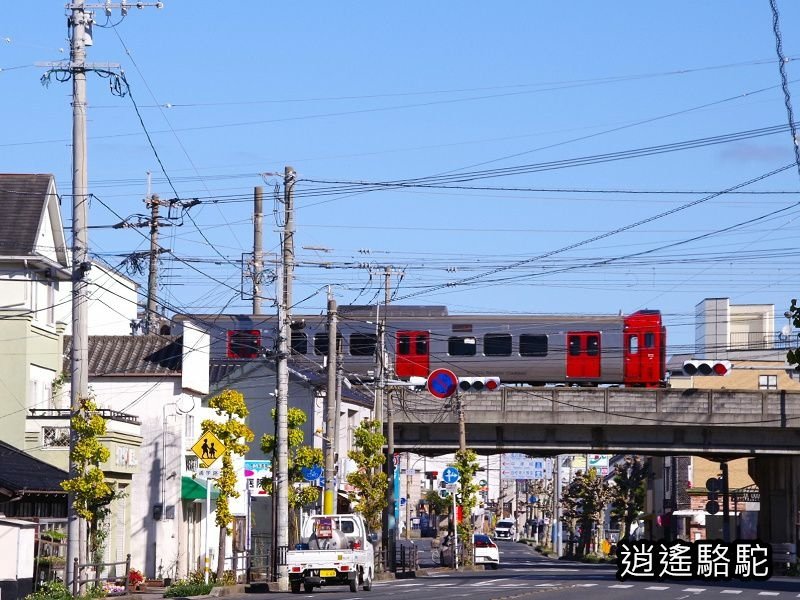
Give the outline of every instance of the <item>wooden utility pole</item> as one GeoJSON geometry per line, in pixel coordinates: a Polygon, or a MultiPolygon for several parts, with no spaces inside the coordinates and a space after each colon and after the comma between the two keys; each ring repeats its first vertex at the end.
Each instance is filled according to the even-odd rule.
{"type": "Polygon", "coordinates": [[[323,438],[324,458],[324,470],[325,476],[323,510],[324,514],[336,514],[335,457],[336,448],[335,444],[336,438],[335,434],[337,410],[336,398],[337,378],[337,303],[329,286],[328,293],[328,342],[327,365],[327,382],[325,400],[325,434],[323,438]]]}
{"type": "Polygon", "coordinates": [[[262,315],[262,290],[263,252],[263,234],[262,230],[263,222],[263,187],[257,185],[254,189],[254,217],[253,221],[254,225],[254,252],[252,268],[253,296],[252,309],[254,315],[262,315]]]}

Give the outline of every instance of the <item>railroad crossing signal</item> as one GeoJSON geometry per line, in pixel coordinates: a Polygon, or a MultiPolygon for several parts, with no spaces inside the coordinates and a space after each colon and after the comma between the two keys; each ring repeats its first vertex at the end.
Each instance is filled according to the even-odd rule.
{"type": "Polygon", "coordinates": [[[474,391],[472,392],[489,391],[494,391],[500,386],[500,377],[464,377],[459,379],[458,385],[461,390],[465,392],[474,391]]]}
{"type": "Polygon", "coordinates": [[[686,360],[683,365],[683,372],[687,375],[692,376],[696,375],[709,376],[709,375],[724,376],[730,372],[733,366],[731,362],[726,360],[686,360]]]}
{"type": "Polygon", "coordinates": [[[210,467],[213,463],[225,453],[225,447],[218,437],[210,431],[205,431],[191,448],[198,458],[201,465],[206,468],[210,467]]]}

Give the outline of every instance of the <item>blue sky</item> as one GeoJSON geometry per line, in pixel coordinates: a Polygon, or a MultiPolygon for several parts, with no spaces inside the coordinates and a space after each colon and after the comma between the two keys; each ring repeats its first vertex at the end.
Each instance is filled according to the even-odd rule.
{"type": "MultiPolygon", "coordinates": [[[[88,76],[91,226],[104,226],[145,211],[146,171],[153,171],[153,190],[163,198],[201,199],[180,226],[162,229],[162,241],[176,256],[164,255],[160,295],[169,307],[186,312],[249,311],[251,301],[240,299],[240,260],[252,248],[251,201],[253,186],[266,185],[268,212],[274,206],[269,192],[286,164],[296,168],[297,273],[295,311],[319,312],[325,305],[324,285],[333,283],[339,303],[372,303],[381,293],[383,265],[394,266],[397,302],[448,305],[451,312],[614,313],[654,307],[665,313],[673,352],[693,342],[694,305],[705,297],[730,297],[734,303],[774,303],[780,315],[796,292],[797,193],[799,179],[796,167],[741,188],[747,194],[724,194],[613,235],[602,236],[756,178],[794,162],[789,130],[756,136],[754,130],[788,125],[768,2],[528,2],[278,3],[166,0],[163,9],[131,10],[123,21],[116,10],[109,23],[98,10],[89,61],[120,62],[169,182],[147,141],[130,97],[113,97],[104,78],[88,76]],[[433,186],[342,191],[335,182],[386,182],[423,178],[433,186]],[[667,152],[664,146],[727,136],[736,140],[667,152]],[[596,158],[616,152],[616,161],[596,158]]],[[[69,83],[39,84],[45,69],[34,63],[69,58],[65,13],[62,4],[36,0],[0,25],[0,108],[4,114],[0,161],[5,172],[53,172],[69,219],[71,110],[69,83]]],[[[91,250],[114,266],[128,253],[148,248],[142,230],[101,228],[90,231],[91,250]]],[[[788,80],[800,79],[800,5],[778,0],[788,80]]],[[[265,250],[277,250],[276,219],[267,214],[265,250]]]]}

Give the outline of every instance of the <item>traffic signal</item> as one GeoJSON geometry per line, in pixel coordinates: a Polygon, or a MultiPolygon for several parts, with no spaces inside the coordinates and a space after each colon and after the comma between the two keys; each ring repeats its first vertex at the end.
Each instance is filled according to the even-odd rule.
{"type": "Polygon", "coordinates": [[[683,363],[683,371],[686,375],[693,376],[695,375],[708,376],[712,375],[717,376],[723,376],[728,374],[731,370],[733,366],[731,362],[727,360],[717,360],[702,359],[698,360],[688,360],[683,363]]]}
{"type": "Polygon", "coordinates": [[[459,389],[463,392],[471,392],[492,391],[497,389],[500,385],[500,377],[466,377],[464,378],[459,378],[459,389]]]}
{"type": "Polygon", "coordinates": [[[718,501],[717,502],[719,493],[722,488],[722,481],[721,477],[713,477],[706,480],[707,496],[707,502],[705,506],[705,511],[712,515],[716,514],[720,509],[718,501]]]}
{"type": "Polygon", "coordinates": [[[426,479],[431,480],[437,480],[439,475],[438,471],[433,471],[429,472],[425,472],[425,475],[426,479]]]}
{"type": "Polygon", "coordinates": [[[261,332],[258,330],[227,330],[227,357],[233,359],[250,359],[258,357],[261,346],[261,332]]]}

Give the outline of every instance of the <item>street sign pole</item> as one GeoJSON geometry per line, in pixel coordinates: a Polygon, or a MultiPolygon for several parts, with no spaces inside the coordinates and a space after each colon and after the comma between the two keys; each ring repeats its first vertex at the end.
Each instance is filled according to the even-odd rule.
{"type": "Polygon", "coordinates": [[[457,494],[454,492],[450,495],[452,495],[453,501],[453,530],[454,534],[453,543],[454,569],[458,569],[458,538],[457,531],[458,527],[457,522],[457,507],[456,498],[457,494]]]}
{"type": "Polygon", "coordinates": [[[211,479],[206,479],[206,503],[205,526],[205,542],[204,561],[205,565],[204,574],[204,580],[207,585],[209,583],[210,567],[210,531],[209,527],[210,519],[211,485],[211,479]]]}

